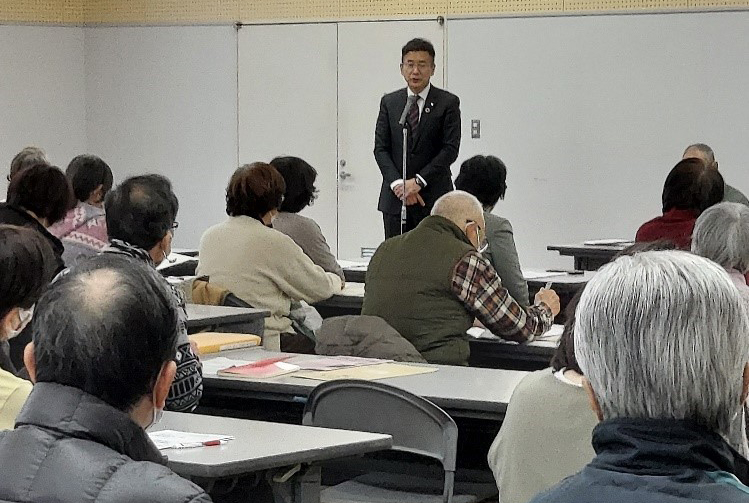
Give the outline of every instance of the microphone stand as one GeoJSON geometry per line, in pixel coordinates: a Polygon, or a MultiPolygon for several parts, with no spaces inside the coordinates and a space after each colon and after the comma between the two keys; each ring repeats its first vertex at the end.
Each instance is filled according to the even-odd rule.
{"type": "Polygon", "coordinates": [[[402,139],[403,143],[402,156],[402,177],[403,185],[402,206],[401,211],[400,234],[403,235],[407,220],[407,210],[405,194],[406,188],[408,146],[407,142],[408,138],[408,123],[407,121],[402,124],[402,139]]]}

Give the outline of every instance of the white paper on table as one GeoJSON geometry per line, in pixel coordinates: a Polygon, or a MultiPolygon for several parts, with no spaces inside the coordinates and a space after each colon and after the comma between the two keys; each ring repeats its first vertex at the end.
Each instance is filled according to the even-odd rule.
{"type": "Polygon", "coordinates": [[[501,338],[497,336],[492,333],[487,329],[479,327],[472,327],[467,330],[467,334],[472,337],[478,339],[485,339],[500,340],[501,338]]]}
{"type": "Polygon", "coordinates": [[[365,291],[364,287],[364,283],[346,282],[345,287],[341,291],[336,293],[336,295],[355,297],[364,297],[365,291]]]}
{"type": "Polygon", "coordinates": [[[563,333],[564,325],[558,324],[553,324],[549,330],[540,336],[536,336],[535,340],[544,339],[546,340],[556,338],[558,339],[563,333]]]}
{"type": "Polygon", "coordinates": [[[301,355],[285,361],[298,366],[303,370],[331,370],[343,368],[359,367],[384,363],[393,361],[388,360],[350,356],[311,356],[301,355]]]}
{"type": "Polygon", "coordinates": [[[592,246],[598,246],[602,245],[604,246],[608,245],[612,246],[614,245],[631,244],[634,242],[630,239],[626,239],[610,238],[608,239],[600,239],[584,241],[582,244],[592,246]]]}
{"type": "Polygon", "coordinates": [[[203,375],[216,375],[218,371],[229,368],[233,366],[241,366],[252,362],[249,361],[233,359],[222,357],[210,358],[212,359],[201,360],[203,369],[203,375]]]}
{"type": "Polygon", "coordinates": [[[337,260],[339,264],[343,269],[360,270],[366,270],[368,266],[368,262],[366,261],[337,260]]]}
{"type": "Polygon", "coordinates": [[[183,255],[173,252],[166,257],[168,258],[164,260],[155,268],[158,270],[162,270],[166,268],[170,267],[187,262],[193,261],[194,262],[198,262],[198,258],[194,257],[183,255]]]}
{"type": "Polygon", "coordinates": [[[213,434],[203,434],[187,432],[183,432],[174,430],[162,430],[160,431],[148,432],[149,437],[159,450],[168,449],[192,447],[200,447],[204,442],[226,441],[235,439],[231,435],[213,434]]]}
{"type": "Polygon", "coordinates": [[[521,271],[525,280],[530,280],[551,277],[566,275],[566,273],[554,272],[537,270],[523,269],[521,271]]]}

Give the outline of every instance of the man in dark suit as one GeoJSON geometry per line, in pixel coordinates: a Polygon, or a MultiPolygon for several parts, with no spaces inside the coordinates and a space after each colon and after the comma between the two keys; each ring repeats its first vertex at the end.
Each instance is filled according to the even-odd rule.
{"type": "Polygon", "coordinates": [[[387,94],[382,98],[375,133],[374,155],[383,177],[378,206],[378,210],[382,212],[386,238],[401,234],[401,209],[404,198],[407,206],[407,218],[404,231],[415,228],[422,219],[428,216],[434,203],[439,197],[453,189],[450,166],[457,159],[461,135],[459,101],[458,97],[429,83],[435,69],[434,59],[435,53],[433,45],[424,39],[417,38],[408,42],[402,49],[401,73],[407,84],[406,88],[387,94]],[[410,96],[419,96],[407,113],[408,140],[407,151],[407,176],[404,186],[402,174],[403,138],[399,120],[410,96]]]}

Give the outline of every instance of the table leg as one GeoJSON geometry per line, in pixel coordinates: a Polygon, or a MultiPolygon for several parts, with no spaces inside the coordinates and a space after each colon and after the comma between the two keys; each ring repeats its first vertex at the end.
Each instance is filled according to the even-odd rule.
{"type": "Polygon", "coordinates": [[[310,465],[300,466],[294,467],[270,474],[269,481],[271,484],[275,503],[320,503],[321,477],[321,471],[319,466],[315,465],[310,465]]]}

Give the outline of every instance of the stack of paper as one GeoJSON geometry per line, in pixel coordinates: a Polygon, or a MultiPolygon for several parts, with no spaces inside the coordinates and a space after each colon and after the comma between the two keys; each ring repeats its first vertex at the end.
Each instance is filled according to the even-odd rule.
{"type": "Polygon", "coordinates": [[[216,353],[221,351],[249,347],[258,346],[263,342],[258,335],[215,332],[200,332],[189,336],[190,341],[196,344],[200,354],[205,354],[216,353]]]}
{"type": "Polygon", "coordinates": [[[203,447],[221,445],[235,438],[229,435],[213,434],[202,434],[187,432],[183,432],[172,430],[162,430],[147,433],[151,440],[159,450],[170,449],[179,449],[197,447],[203,447]]]}
{"type": "Polygon", "coordinates": [[[614,239],[600,239],[584,241],[583,245],[594,246],[610,246],[630,244],[634,242],[630,239],[612,238],[614,239]]]}
{"type": "Polygon", "coordinates": [[[286,360],[287,363],[291,363],[298,366],[301,370],[317,370],[321,371],[363,366],[374,365],[392,361],[373,358],[367,358],[351,356],[313,356],[299,355],[286,360]]]}

